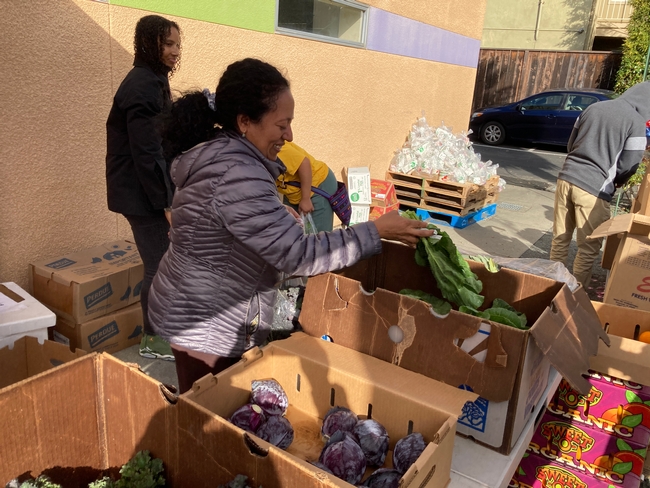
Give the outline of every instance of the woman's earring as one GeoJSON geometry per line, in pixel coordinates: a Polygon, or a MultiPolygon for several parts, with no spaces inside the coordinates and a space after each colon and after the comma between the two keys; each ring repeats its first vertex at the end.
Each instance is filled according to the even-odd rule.
{"type": "Polygon", "coordinates": [[[246,132],[242,132],[242,137],[245,138],[246,138],[246,132]]]}

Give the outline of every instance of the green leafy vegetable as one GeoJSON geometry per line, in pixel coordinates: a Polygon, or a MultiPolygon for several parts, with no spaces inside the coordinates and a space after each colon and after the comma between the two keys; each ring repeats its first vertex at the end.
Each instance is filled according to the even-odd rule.
{"type": "Polygon", "coordinates": [[[419,290],[403,289],[399,293],[403,295],[408,296],[415,299],[421,300],[430,304],[433,309],[437,314],[445,316],[448,315],[452,308],[450,303],[432,295],[419,290]]]}
{"type": "MultiPolygon", "coordinates": [[[[480,295],[482,288],[482,283],[471,270],[467,262],[459,252],[448,234],[431,223],[428,227],[436,231],[434,238],[421,238],[416,249],[416,262],[421,265],[428,263],[430,269],[435,278],[442,295],[445,299],[459,306],[463,305],[478,309],[483,303],[484,297],[480,295]]],[[[415,220],[422,220],[413,210],[402,212],[405,217],[415,220]]]]}
{"type": "Polygon", "coordinates": [[[164,487],[165,483],[163,463],[161,459],[155,458],[151,458],[149,451],[140,451],[128,462],[120,469],[121,478],[113,485],[117,488],[147,488],[164,487]]]}

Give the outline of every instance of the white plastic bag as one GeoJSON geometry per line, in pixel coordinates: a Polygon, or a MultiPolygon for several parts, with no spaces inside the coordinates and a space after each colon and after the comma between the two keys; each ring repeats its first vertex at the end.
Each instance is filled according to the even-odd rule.
{"type": "MultiPolygon", "coordinates": [[[[307,282],[307,277],[300,277],[290,276],[282,273],[281,279],[278,285],[274,307],[274,315],[271,329],[281,331],[291,331],[294,327],[294,319],[297,319],[299,312],[297,305],[298,301],[304,293],[307,282]]],[[[300,214],[303,222],[303,230],[305,234],[318,234],[317,230],[311,214],[300,214]]]]}

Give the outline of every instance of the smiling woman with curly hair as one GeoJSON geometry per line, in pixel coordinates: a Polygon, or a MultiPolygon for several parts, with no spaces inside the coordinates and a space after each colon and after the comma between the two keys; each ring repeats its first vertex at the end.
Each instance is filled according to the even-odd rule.
{"type": "Polygon", "coordinates": [[[133,66],[117,90],[106,125],[107,131],[106,179],[108,207],[111,211],[122,214],[130,224],[137,247],[144,265],[144,276],[140,294],[143,313],[144,334],[140,347],[140,354],[145,357],[174,360],[169,344],[154,335],[148,320],[148,297],[150,285],[159,263],[168,247],[171,213],[167,210],[171,205],[174,188],[169,176],[169,169],[163,154],[161,136],[157,128],[156,117],[171,105],[169,76],[178,69],[180,57],[180,30],[177,23],[156,15],[148,15],[140,19],[135,27],[134,44],[135,56],[133,66]]]}

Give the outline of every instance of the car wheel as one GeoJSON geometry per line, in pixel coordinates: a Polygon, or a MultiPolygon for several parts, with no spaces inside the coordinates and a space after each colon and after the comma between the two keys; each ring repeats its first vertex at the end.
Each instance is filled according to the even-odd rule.
{"type": "Polygon", "coordinates": [[[502,144],[505,140],[506,134],[503,125],[497,122],[488,122],[481,128],[480,135],[481,139],[485,144],[492,145],[498,145],[502,144]]]}

